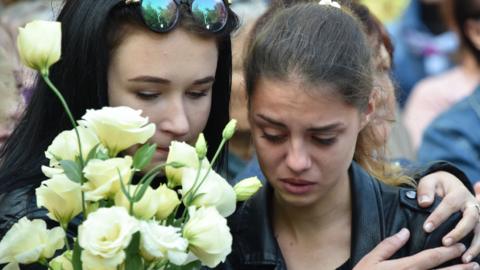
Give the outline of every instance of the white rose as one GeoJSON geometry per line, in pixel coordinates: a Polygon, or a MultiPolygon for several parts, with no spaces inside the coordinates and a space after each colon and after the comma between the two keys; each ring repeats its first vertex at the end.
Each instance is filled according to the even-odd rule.
{"type": "Polygon", "coordinates": [[[158,224],[154,221],[142,221],[140,225],[141,239],[140,248],[142,256],[143,256],[148,260],[160,260],[166,258],[175,265],[182,265],[186,262],[188,255],[186,251],[188,246],[188,241],[181,236],[180,228],[169,226],[163,226],[158,224]]]}
{"type": "Polygon", "coordinates": [[[14,267],[14,265],[19,263],[24,264],[28,264],[36,262],[40,259],[46,259],[50,258],[54,255],[55,251],[64,247],[65,232],[60,226],[48,231],[45,221],[41,220],[30,220],[23,216],[6,234],[0,243],[0,264],[9,263],[13,263],[8,267],[14,267]]]}
{"type": "MultiPolygon", "coordinates": [[[[156,214],[157,210],[160,206],[160,202],[159,193],[155,190],[148,186],[140,201],[135,202],[133,206],[133,212],[135,216],[140,219],[150,219],[156,214]]],[[[123,192],[120,190],[115,196],[115,205],[125,207],[128,211],[130,208],[130,202],[123,192]]],[[[130,185],[130,196],[133,197],[134,193],[137,188],[137,185],[130,185]]]]}
{"type": "Polygon", "coordinates": [[[258,191],[262,186],[262,184],[258,177],[249,177],[239,182],[234,186],[234,190],[236,194],[237,201],[244,201],[248,199],[258,191]]]}
{"type": "Polygon", "coordinates": [[[72,260],[73,252],[71,251],[67,251],[61,255],[56,257],[49,262],[49,266],[50,266],[52,270],[73,270],[72,260]]]}
{"type": "Polygon", "coordinates": [[[55,175],[60,174],[64,174],[64,172],[63,168],[59,167],[50,167],[42,165],[41,168],[41,170],[46,177],[51,178],[55,175]]]}
{"type": "Polygon", "coordinates": [[[61,25],[59,22],[45,21],[37,21],[39,20],[28,23],[24,28],[19,28],[19,34],[17,38],[17,46],[21,61],[27,66],[39,71],[43,74],[48,74],[48,68],[60,59],[61,51],[61,25]]]}
{"type": "MultiPolygon", "coordinates": [[[[50,166],[54,166],[58,165],[60,160],[70,160],[75,161],[80,155],[78,144],[77,136],[75,131],[73,128],[72,130],[64,131],[57,135],[45,153],[45,155],[50,161],[50,166]]],[[[100,142],[96,135],[89,129],[78,125],[77,129],[81,140],[82,158],[85,160],[92,149],[100,142]]]]}
{"type": "Polygon", "coordinates": [[[99,138],[103,145],[107,147],[111,156],[116,156],[118,152],[126,149],[136,144],[144,144],[148,139],[154,135],[155,131],[155,125],[151,123],[148,123],[148,118],[141,116],[142,110],[134,110],[128,107],[122,106],[120,107],[105,107],[99,110],[88,110],[79,123],[93,129],[99,138]]]}
{"type": "Polygon", "coordinates": [[[90,214],[86,220],[78,227],[78,238],[80,246],[84,249],[81,256],[82,263],[85,270],[94,269],[117,269],[117,266],[124,262],[125,256],[124,250],[129,244],[133,235],[138,229],[138,221],[127,213],[126,209],[122,207],[113,207],[109,208],[101,208],[90,214]]]}
{"type": "Polygon", "coordinates": [[[133,172],[131,167],[133,162],[131,156],[127,156],[123,158],[114,158],[106,160],[90,160],[83,171],[85,177],[89,180],[83,186],[85,193],[85,199],[89,201],[96,201],[107,198],[113,198],[118,191],[120,191],[121,186],[120,181],[120,175],[124,184],[127,184],[133,172]]]}
{"type": "Polygon", "coordinates": [[[201,208],[197,210],[193,207],[189,207],[189,212],[190,218],[183,228],[183,237],[188,240],[190,251],[199,258],[202,263],[212,268],[225,261],[226,256],[231,252],[232,238],[226,219],[220,215],[214,207],[201,208]]]}
{"type": "Polygon", "coordinates": [[[160,185],[157,189],[158,198],[160,202],[159,206],[156,213],[156,217],[161,220],[167,218],[180,203],[180,201],[177,194],[174,190],[170,189],[165,185],[160,185]]]}
{"type": "Polygon", "coordinates": [[[38,207],[45,207],[48,211],[48,217],[62,224],[66,224],[74,217],[79,214],[82,210],[81,188],[80,184],[73,182],[69,178],[62,174],[54,175],[52,179],[45,180],[41,184],[41,186],[36,189],[36,198],[38,207]]]}
{"type": "MultiPolygon", "coordinates": [[[[185,165],[185,167],[179,168],[174,168],[168,165],[165,170],[166,176],[168,180],[168,185],[172,188],[181,185],[182,177],[182,173],[184,168],[193,168],[197,169],[199,166],[199,161],[197,153],[195,148],[184,142],[172,141],[169,147],[169,153],[167,158],[166,163],[177,162],[185,165]]],[[[209,164],[208,160],[205,157],[202,162],[202,168],[208,168],[209,164]]]]}
{"type": "MultiPolygon", "coordinates": [[[[211,169],[206,178],[195,193],[198,194],[202,194],[190,203],[198,207],[205,206],[215,206],[222,216],[227,217],[235,211],[236,205],[236,196],[235,192],[229,183],[214,171],[211,169]]],[[[183,194],[189,193],[189,195],[183,197],[184,203],[187,198],[191,196],[191,190],[197,174],[197,169],[185,168],[183,169],[182,190],[183,194]]],[[[201,169],[200,176],[197,185],[202,181],[208,170],[206,169],[201,169]]]]}

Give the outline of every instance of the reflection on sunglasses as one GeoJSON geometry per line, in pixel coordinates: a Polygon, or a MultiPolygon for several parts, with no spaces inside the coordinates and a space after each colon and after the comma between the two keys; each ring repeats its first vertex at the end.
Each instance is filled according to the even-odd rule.
{"type": "Polygon", "coordinates": [[[188,3],[182,2],[180,3],[175,0],[142,0],[140,5],[143,18],[147,26],[153,30],[159,32],[167,32],[174,28],[177,23],[179,16],[179,6],[186,3],[189,7],[193,18],[202,28],[211,32],[217,32],[223,29],[226,24],[228,16],[227,8],[222,0],[195,0],[187,2],[188,3]]]}

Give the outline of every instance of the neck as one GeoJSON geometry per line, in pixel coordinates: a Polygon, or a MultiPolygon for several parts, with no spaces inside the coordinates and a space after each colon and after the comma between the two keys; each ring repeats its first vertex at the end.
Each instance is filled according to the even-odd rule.
{"type": "Polygon", "coordinates": [[[351,217],[351,207],[350,184],[348,174],[347,174],[327,191],[321,199],[310,206],[302,207],[291,206],[280,200],[275,196],[273,200],[273,220],[276,233],[286,232],[296,238],[302,238],[322,234],[322,232],[332,232],[332,230],[340,230],[344,231],[348,226],[348,235],[350,235],[351,217]]]}
{"type": "Polygon", "coordinates": [[[479,80],[480,76],[477,74],[480,74],[480,68],[476,61],[475,57],[470,53],[466,52],[462,54],[462,58],[461,65],[464,70],[465,70],[466,74],[474,79],[479,80]]]}

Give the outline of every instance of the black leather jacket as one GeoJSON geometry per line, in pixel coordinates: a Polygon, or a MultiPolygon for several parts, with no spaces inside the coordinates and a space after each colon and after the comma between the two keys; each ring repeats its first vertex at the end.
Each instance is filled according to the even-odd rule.
{"type": "MultiPolygon", "coordinates": [[[[424,249],[441,246],[441,238],[454,227],[462,215],[456,214],[451,217],[431,234],[427,234],[422,230],[423,223],[437,203],[431,208],[420,208],[417,204],[415,191],[411,189],[394,187],[381,183],[366,173],[359,165],[353,162],[349,170],[352,199],[352,225],[351,256],[349,261],[350,269],[355,265],[383,239],[396,233],[404,227],[410,229],[411,237],[407,244],[395,254],[392,258],[404,257],[418,252],[424,249]]],[[[261,270],[265,269],[285,270],[286,266],[280,249],[274,236],[270,222],[270,205],[272,193],[272,188],[267,184],[253,197],[241,205],[233,216],[229,217],[229,224],[233,237],[232,253],[228,256],[226,262],[218,267],[218,269],[250,269],[261,270]]],[[[466,245],[470,243],[471,236],[464,240],[466,245]]],[[[440,169],[449,169],[438,165],[433,171],[440,169]]],[[[460,263],[456,260],[447,263],[446,265],[460,263]]]]}

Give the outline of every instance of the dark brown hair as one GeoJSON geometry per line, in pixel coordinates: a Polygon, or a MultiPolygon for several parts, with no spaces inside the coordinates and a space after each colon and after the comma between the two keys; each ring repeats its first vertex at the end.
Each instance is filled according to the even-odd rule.
{"type": "MultiPolygon", "coordinates": [[[[361,23],[351,10],[344,6],[340,9],[315,3],[277,3],[258,20],[251,33],[244,68],[247,94],[250,99],[260,78],[266,78],[280,80],[287,80],[295,76],[310,85],[326,85],[338,92],[346,103],[355,107],[360,111],[364,111],[367,107],[373,87],[373,67],[371,49],[367,41],[365,33],[378,36],[380,43],[375,45],[385,44],[383,38],[388,36],[367,9],[353,4],[356,13],[362,16],[361,23]]],[[[375,135],[373,123],[369,123],[359,134],[354,159],[373,175],[390,184],[409,183],[407,179],[395,177],[391,177],[391,170],[387,170],[385,159],[384,144],[379,142],[375,135]]],[[[385,45],[393,52],[393,46],[385,45]]]]}
{"type": "Polygon", "coordinates": [[[366,110],[372,86],[372,73],[370,48],[366,45],[366,38],[356,18],[338,8],[320,5],[316,3],[300,3],[284,9],[278,9],[266,23],[259,27],[255,28],[255,34],[249,45],[244,67],[247,95],[251,97],[259,78],[286,79],[293,75],[298,76],[305,82],[312,85],[325,84],[332,86],[339,91],[347,104],[352,105],[361,110],[366,110]]]}

